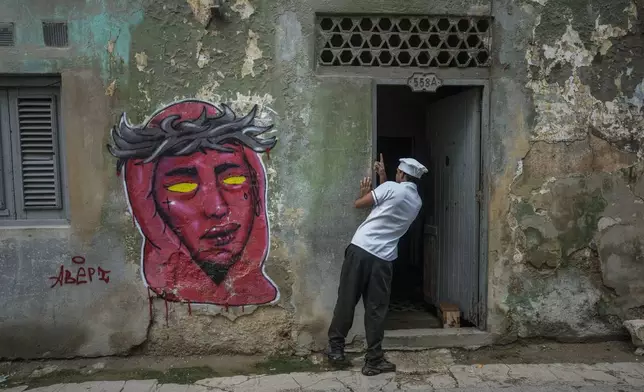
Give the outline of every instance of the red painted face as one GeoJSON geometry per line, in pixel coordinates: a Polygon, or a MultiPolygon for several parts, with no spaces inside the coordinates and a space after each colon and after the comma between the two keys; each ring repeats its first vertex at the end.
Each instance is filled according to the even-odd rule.
{"type": "Polygon", "coordinates": [[[163,157],[158,161],[154,176],[153,194],[157,210],[164,216],[165,220],[190,251],[193,259],[201,262],[214,263],[224,266],[230,266],[238,260],[247,244],[255,216],[254,203],[258,203],[251,191],[251,167],[244,157],[243,147],[239,146],[226,145],[233,148],[235,152],[230,153],[208,150],[204,153],[197,152],[187,156],[163,157]]]}

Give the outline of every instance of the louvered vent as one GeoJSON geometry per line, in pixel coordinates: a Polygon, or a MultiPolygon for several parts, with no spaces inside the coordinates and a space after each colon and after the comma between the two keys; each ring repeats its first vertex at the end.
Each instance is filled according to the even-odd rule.
{"type": "Polygon", "coordinates": [[[456,68],[489,67],[491,46],[490,33],[491,21],[485,17],[395,16],[337,16],[319,16],[317,22],[317,62],[320,66],[343,67],[443,67],[456,68]]]}
{"type": "Polygon", "coordinates": [[[68,28],[67,23],[63,22],[43,22],[43,33],[45,45],[51,47],[64,47],[68,46],[68,28]]]}
{"type": "Polygon", "coordinates": [[[57,152],[55,131],[56,131],[55,103],[52,97],[18,97],[18,114],[20,143],[21,165],[22,170],[24,207],[26,210],[55,209],[61,208],[60,185],[58,167],[56,159],[57,152]]]}
{"type": "Polygon", "coordinates": [[[0,47],[7,47],[14,46],[14,23],[0,23],[0,47]]]}

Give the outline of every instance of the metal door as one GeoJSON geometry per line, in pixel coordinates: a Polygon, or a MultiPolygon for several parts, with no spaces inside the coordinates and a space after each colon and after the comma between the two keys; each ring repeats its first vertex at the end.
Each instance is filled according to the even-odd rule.
{"type": "Polygon", "coordinates": [[[479,216],[480,212],[478,199],[480,183],[480,155],[481,93],[479,89],[473,88],[430,104],[428,111],[428,125],[434,188],[434,208],[428,219],[429,224],[425,228],[426,247],[425,266],[426,273],[425,296],[428,301],[437,307],[442,301],[457,304],[462,312],[462,317],[475,325],[479,325],[479,216]]]}

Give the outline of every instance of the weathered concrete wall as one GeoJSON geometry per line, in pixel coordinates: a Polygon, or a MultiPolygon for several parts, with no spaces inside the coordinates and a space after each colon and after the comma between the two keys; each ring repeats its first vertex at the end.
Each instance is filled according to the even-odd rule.
{"type": "Polygon", "coordinates": [[[69,197],[70,227],[0,230],[0,308],[0,357],[34,357],[91,356],[125,353],[145,340],[149,321],[145,291],[138,280],[138,262],[133,245],[128,243],[127,230],[132,231],[122,193],[110,191],[118,187],[118,181],[114,178],[112,162],[105,153],[106,131],[113,123],[112,110],[117,100],[109,86],[127,84],[127,69],[124,64],[129,62],[130,26],[138,22],[142,15],[140,7],[132,1],[69,1],[65,2],[8,0],[2,3],[2,20],[16,23],[16,47],[0,48],[0,74],[23,75],[57,74],[61,76],[61,107],[64,136],[65,165],[69,197]],[[68,20],[70,44],[68,48],[44,48],[41,24],[43,20],[68,20]],[[75,278],[78,268],[109,271],[109,283],[95,280],[92,284],[53,286],[61,267],[72,272],[75,278]],[[71,259],[76,256],[85,257],[85,265],[74,264],[71,259]]]}
{"type": "MultiPolygon", "coordinates": [[[[371,154],[371,101],[372,87],[370,78],[318,77],[314,71],[315,13],[328,11],[391,13],[465,13],[484,14],[490,10],[490,3],[462,4],[444,1],[434,5],[430,12],[426,3],[419,1],[401,3],[364,1],[299,2],[295,7],[289,2],[233,1],[228,22],[213,18],[207,31],[200,22],[209,19],[198,6],[191,8],[181,1],[166,2],[163,7],[152,6],[146,9],[144,20],[132,34],[134,38],[132,50],[138,62],[131,66],[129,115],[140,122],[157,107],[179,99],[195,97],[216,102],[231,102],[240,109],[252,101],[262,104],[275,122],[279,141],[267,161],[269,214],[271,225],[271,249],[266,269],[282,292],[277,306],[260,308],[250,317],[231,316],[225,309],[192,311],[193,317],[186,317],[186,305],[170,304],[170,322],[165,326],[163,306],[157,305],[160,321],[152,324],[148,349],[156,353],[168,353],[180,344],[198,352],[232,348],[244,352],[322,348],[335,297],[344,249],[363,216],[352,209],[351,202],[355,197],[357,179],[369,173],[371,154]],[[200,316],[205,312],[227,314],[232,320],[200,316]],[[204,334],[206,328],[212,333],[204,334]]],[[[362,311],[358,308],[355,331],[362,331],[362,311]]]]}
{"type": "Polygon", "coordinates": [[[642,265],[638,232],[642,226],[642,200],[636,191],[641,171],[642,87],[642,33],[641,10],[631,1],[549,1],[498,3],[495,13],[501,26],[523,25],[521,36],[500,36],[499,60],[517,73],[513,81],[501,77],[494,82],[507,97],[508,111],[503,104],[493,111],[493,126],[504,149],[497,163],[508,166],[496,179],[491,220],[501,222],[490,234],[490,272],[491,324],[507,337],[526,337],[541,336],[564,339],[619,335],[624,333],[619,321],[640,315],[644,300],[641,289],[642,265]],[[505,120],[505,134],[498,133],[499,123],[505,120]],[[510,45],[517,49],[511,51],[503,50],[510,45]]]}
{"type": "MultiPolygon", "coordinates": [[[[358,179],[370,172],[372,80],[366,77],[317,76],[314,70],[314,18],[316,12],[491,14],[494,18],[489,157],[484,169],[489,181],[489,330],[507,338],[538,336],[576,338],[622,334],[620,320],[640,314],[644,299],[641,283],[641,241],[644,188],[641,143],[643,80],[641,25],[637,7],[629,1],[508,0],[492,1],[378,1],[362,0],[288,1],[230,0],[226,20],[210,17],[206,0],[64,2],[64,6],[34,0],[11,3],[9,19],[25,21],[72,14],[72,48],[61,50],[42,49],[26,36],[20,46],[3,52],[0,73],[61,73],[71,213],[70,229],[0,231],[0,264],[2,271],[3,312],[0,316],[0,356],[95,355],[126,351],[139,344],[149,353],[164,354],[233,351],[247,353],[321,349],[334,303],[344,248],[363,216],[351,208],[358,179]],[[157,110],[179,100],[193,98],[230,104],[239,114],[260,103],[260,117],[275,124],[276,147],[261,157],[267,180],[267,216],[270,227],[270,248],[265,271],[280,291],[277,301],[271,305],[233,307],[193,304],[155,299],[149,320],[147,295],[140,275],[141,235],[133,225],[121,179],[115,175],[116,160],[105,150],[109,128],[123,109],[132,123],[143,124],[157,110]],[[49,289],[49,277],[73,256],[83,255],[89,263],[112,271],[109,285],[49,289]],[[29,339],[29,344],[7,345],[18,339],[29,339]]],[[[362,333],[361,308],[357,310],[355,332],[362,333]]]]}

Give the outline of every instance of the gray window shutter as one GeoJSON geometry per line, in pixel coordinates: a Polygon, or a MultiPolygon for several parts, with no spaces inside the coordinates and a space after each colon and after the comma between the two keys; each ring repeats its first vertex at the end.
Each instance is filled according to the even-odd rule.
{"type": "Polygon", "coordinates": [[[49,219],[63,217],[52,213],[56,210],[62,210],[61,176],[59,159],[57,94],[41,89],[21,89],[12,91],[10,98],[13,108],[12,122],[14,154],[14,170],[17,211],[18,219],[49,219]]]}
{"type": "Polygon", "coordinates": [[[23,201],[25,210],[54,209],[61,209],[60,181],[57,160],[58,156],[57,151],[56,120],[54,96],[28,97],[19,96],[17,101],[18,111],[18,125],[20,145],[20,152],[23,188],[23,201]]]}

